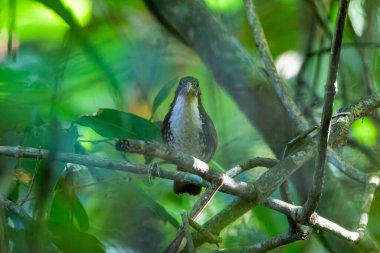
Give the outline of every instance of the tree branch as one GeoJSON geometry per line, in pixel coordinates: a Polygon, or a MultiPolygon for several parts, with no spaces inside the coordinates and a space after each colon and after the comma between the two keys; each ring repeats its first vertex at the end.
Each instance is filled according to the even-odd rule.
{"type": "Polygon", "coordinates": [[[33,219],[25,210],[22,206],[5,198],[2,196],[0,196],[0,205],[4,206],[6,208],[11,210],[18,215],[25,221],[30,224],[33,223],[33,219]]]}
{"type": "Polygon", "coordinates": [[[293,242],[299,240],[304,240],[308,234],[307,232],[292,233],[288,233],[284,234],[253,245],[247,247],[243,247],[236,249],[223,249],[214,251],[214,253],[259,253],[266,252],[273,249],[293,242]]]}
{"type": "Polygon", "coordinates": [[[285,214],[291,217],[296,221],[304,225],[308,226],[312,226],[315,230],[320,231],[327,231],[336,235],[351,242],[358,243],[359,241],[364,243],[363,244],[368,244],[367,248],[371,248],[372,251],[378,252],[379,250],[378,246],[371,239],[367,234],[364,234],[364,231],[360,229],[360,222],[357,230],[351,231],[327,219],[320,216],[316,213],[313,213],[309,220],[304,220],[302,216],[302,206],[295,206],[280,200],[276,199],[269,199],[263,204],[267,207],[285,214]]]}
{"type": "Polygon", "coordinates": [[[188,172],[195,174],[210,182],[217,182],[222,181],[222,185],[221,189],[227,193],[228,193],[252,200],[256,198],[256,193],[252,185],[239,181],[235,180],[226,174],[222,174],[209,167],[208,164],[194,157],[170,148],[166,145],[155,142],[151,142],[135,140],[125,140],[123,144],[119,146],[119,151],[126,151],[132,153],[137,153],[161,158],[165,160],[173,163],[179,166],[188,172]]]}
{"type": "Polygon", "coordinates": [[[181,212],[181,216],[183,224],[183,228],[187,242],[188,252],[190,253],[194,253],[195,251],[195,250],[192,238],[190,231],[190,225],[189,227],[188,217],[185,211],[186,210],[182,210],[181,212]]]}
{"type": "Polygon", "coordinates": [[[197,231],[198,231],[201,236],[205,238],[205,240],[209,243],[213,243],[217,244],[222,242],[222,238],[211,233],[205,229],[199,224],[192,219],[189,219],[189,224],[197,231]]]}
{"type": "Polygon", "coordinates": [[[308,194],[308,198],[303,209],[303,214],[305,218],[308,217],[315,212],[321,198],[324,180],[324,168],[326,160],[328,142],[333,106],[335,94],[337,89],[336,84],[336,80],[338,71],[340,54],[345,20],[348,10],[349,0],[341,0],[338,15],[338,17],[333,38],[333,46],[331,50],[331,56],[330,60],[327,84],[325,88],[325,93],[320,132],[318,140],[318,147],[314,174],[313,179],[312,187],[308,194]]]}
{"type": "Polygon", "coordinates": [[[279,160],[271,158],[255,157],[257,158],[250,159],[244,162],[243,162],[227,171],[226,174],[230,176],[231,177],[235,177],[244,172],[253,168],[259,167],[263,167],[270,168],[277,164],[279,160]]]}
{"type": "MultiPolygon", "coordinates": [[[[73,163],[88,166],[93,166],[111,170],[115,170],[139,174],[152,175],[153,177],[157,177],[191,183],[202,186],[209,186],[208,182],[198,176],[183,172],[167,170],[156,166],[152,169],[152,165],[138,165],[123,161],[119,161],[107,158],[90,155],[81,155],[69,153],[58,153],[56,159],[61,162],[73,163]]],[[[5,156],[19,158],[48,159],[49,155],[49,151],[47,150],[33,148],[29,147],[13,146],[0,146],[0,156],[5,156]]]]}
{"type": "Polygon", "coordinates": [[[367,183],[368,177],[366,174],[360,171],[349,164],[347,163],[333,151],[330,149],[328,149],[328,161],[336,167],[343,173],[352,179],[359,182],[363,184],[367,183]]]}
{"type": "Polygon", "coordinates": [[[379,174],[375,174],[371,176],[370,176],[367,181],[366,183],[366,187],[363,200],[363,204],[361,209],[361,213],[359,221],[359,223],[357,231],[363,234],[366,229],[368,222],[370,209],[372,204],[375,192],[377,189],[380,183],[380,176],[379,174]]]}

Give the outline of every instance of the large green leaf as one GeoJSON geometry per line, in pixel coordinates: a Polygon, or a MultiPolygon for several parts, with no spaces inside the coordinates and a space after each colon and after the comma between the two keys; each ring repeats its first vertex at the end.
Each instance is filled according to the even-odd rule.
{"type": "Polygon", "coordinates": [[[84,207],[78,197],[75,191],[75,188],[73,184],[73,180],[71,173],[66,173],[66,175],[61,178],[55,192],[50,211],[49,220],[60,223],[73,226],[77,226],[80,230],[86,231],[89,227],[89,219],[86,211],[84,207]]]}
{"type": "Polygon", "coordinates": [[[65,224],[52,221],[48,223],[49,229],[53,236],[53,239],[55,243],[63,252],[72,253],[92,252],[93,253],[101,253],[105,252],[104,245],[94,236],[88,233],[85,233],[79,230],[72,226],[65,224]]]}
{"type": "Polygon", "coordinates": [[[158,140],[160,135],[159,127],[154,123],[146,119],[140,117],[136,115],[130,113],[118,111],[113,109],[99,109],[96,115],[88,115],[82,116],[75,122],[80,125],[90,127],[100,135],[104,137],[111,138],[127,139],[128,138],[147,140],[158,140]]]}

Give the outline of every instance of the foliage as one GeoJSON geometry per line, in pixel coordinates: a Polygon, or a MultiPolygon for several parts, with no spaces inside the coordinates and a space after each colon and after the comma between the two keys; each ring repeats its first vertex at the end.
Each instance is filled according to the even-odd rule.
{"type": "MultiPolygon", "coordinates": [[[[38,223],[31,224],[13,210],[0,208],[0,219],[6,223],[11,252],[31,252],[36,249],[46,252],[160,252],[174,237],[180,221],[179,209],[189,210],[196,199],[191,196],[175,196],[171,191],[171,181],[95,168],[57,162],[53,159],[59,152],[91,154],[139,163],[145,162],[140,156],[127,154],[125,158],[111,144],[120,139],[160,140],[160,124],[169,107],[179,77],[189,75],[196,76],[200,81],[204,106],[212,117],[218,131],[219,145],[212,164],[224,170],[255,156],[275,157],[260,134],[252,126],[230,95],[220,88],[209,70],[195,52],[168,33],[150,13],[141,0],[111,1],[9,0],[0,3],[0,119],[0,144],[5,146],[22,146],[48,149],[52,151],[52,159],[46,161],[0,157],[0,195],[21,205],[38,223]]],[[[285,72],[293,67],[299,76],[291,75],[287,81],[296,100],[309,118],[318,118],[325,80],[329,42],[320,26],[310,26],[318,23],[312,1],[281,0],[257,1],[258,11],[275,59],[285,58],[285,72]],[[314,27],[319,44],[307,45],[309,27],[314,27]]],[[[366,83],[373,83],[376,90],[380,75],[377,65],[379,57],[378,47],[377,10],[367,1],[353,1],[358,10],[350,9],[350,27],[346,29],[339,81],[343,89],[339,90],[335,109],[349,105],[368,94],[366,83]]],[[[283,215],[258,207],[232,224],[220,234],[224,239],[222,247],[237,247],[257,242],[287,230],[287,223],[283,215]]],[[[379,120],[376,116],[356,121],[352,128],[351,141],[356,144],[341,151],[351,157],[351,162],[364,170],[378,165],[379,139],[379,120]],[[357,149],[366,151],[364,156],[355,156],[357,149]]],[[[242,3],[238,1],[206,0],[211,10],[252,54],[256,55],[255,46],[242,3]]],[[[283,247],[275,252],[321,252],[327,246],[315,239],[283,247]]],[[[219,192],[197,221],[202,223],[227,205],[233,197],[219,192]]],[[[336,1],[322,1],[317,6],[332,28],[337,7],[336,1]]],[[[266,169],[258,169],[239,177],[254,182],[266,169]]],[[[374,201],[373,224],[378,224],[379,197],[374,201]]],[[[379,243],[380,233],[378,226],[369,225],[373,236],[379,243]]],[[[297,202],[302,201],[294,194],[297,182],[290,187],[297,202]]],[[[208,245],[203,248],[205,253],[216,248],[208,245]]]]}

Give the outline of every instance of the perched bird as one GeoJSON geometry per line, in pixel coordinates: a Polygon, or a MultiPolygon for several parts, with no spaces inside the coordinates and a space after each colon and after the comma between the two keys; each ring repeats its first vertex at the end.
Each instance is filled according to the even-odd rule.
{"type": "MultiPolygon", "coordinates": [[[[193,77],[183,77],[180,81],[176,91],[174,99],[170,106],[170,109],[163,122],[161,130],[161,135],[164,142],[171,147],[193,156],[205,162],[210,161],[215,153],[217,145],[217,136],[215,128],[212,121],[201,104],[201,93],[198,80],[193,77]]],[[[197,195],[201,192],[201,187],[191,184],[174,181],[173,189],[176,194],[188,193],[192,195],[197,195]]],[[[178,171],[183,169],[177,167],[178,171]]]]}

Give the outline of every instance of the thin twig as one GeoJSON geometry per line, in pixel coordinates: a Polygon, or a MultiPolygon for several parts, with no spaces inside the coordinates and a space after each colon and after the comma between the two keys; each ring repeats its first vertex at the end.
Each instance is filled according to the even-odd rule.
{"type": "Polygon", "coordinates": [[[324,15],[323,16],[324,12],[320,11],[320,9],[317,4],[318,3],[321,1],[309,0],[305,1],[308,3],[309,3],[311,8],[312,8],[315,15],[317,21],[324,32],[329,38],[332,38],[333,35],[332,34],[329,27],[329,23],[328,16],[324,15]]]}
{"type": "Polygon", "coordinates": [[[219,236],[213,234],[204,228],[199,224],[192,219],[189,218],[189,225],[193,227],[208,243],[213,243],[217,244],[222,242],[222,238],[219,236]]]}
{"type": "MultiPolygon", "coordinates": [[[[189,214],[189,220],[193,221],[198,217],[218,191],[223,184],[223,180],[218,180],[220,181],[214,182],[212,183],[210,187],[208,187],[204,193],[199,197],[193,206],[189,214]]],[[[178,231],[176,236],[167,247],[165,251],[165,252],[169,253],[170,252],[177,252],[180,246],[184,236],[185,235],[183,226],[178,231]]]]}
{"type": "Polygon", "coordinates": [[[355,47],[358,52],[361,63],[363,73],[362,75],[364,86],[366,96],[367,95],[371,95],[373,94],[375,90],[375,86],[373,80],[371,71],[370,71],[366,57],[365,50],[364,52],[363,48],[358,46],[361,40],[361,39],[356,33],[353,27],[353,25],[352,21],[350,17],[348,17],[348,27],[351,33],[354,40],[355,47]]]}
{"type": "Polygon", "coordinates": [[[227,171],[226,174],[230,176],[231,177],[235,177],[248,170],[258,167],[263,167],[270,168],[277,164],[280,161],[272,158],[256,157],[255,158],[247,160],[248,161],[243,162],[227,171]]]}
{"type": "Polygon", "coordinates": [[[35,177],[36,177],[39,164],[40,159],[37,158],[37,160],[35,166],[34,171],[31,182],[30,181],[30,185],[27,193],[23,200],[18,204],[21,206],[23,206],[27,200],[28,200],[33,188],[35,177]]]}
{"type": "MultiPolygon", "coordinates": [[[[308,107],[306,102],[306,98],[305,94],[310,87],[304,78],[304,74],[306,70],[306,64],[307,59],[304,59],[297,75],[295,93],[295,99],[298,103],[300,106],[306,117],[311,117],[311,113],[308,107]]],[[[312,20],[308,29],[308,33],[306,42],[306,46],[303,55],[308,55],[312,50],[313,45],[316,35],[317,28],[315,15],[314,13],[312,20]]]]}
{"type": "MultiPolygon", "coordinates": [[[[375,48],[380,48],[380,43],[376,42],[371,42],[365,42],[353,43],[347,42],[342,44],[342,49],[347,49],[359,47],[362,48],[372,48],[377,49],[375,48]]],[[[310,52],[306,57],[310,57],[319,56],[323,54],[326,54],[331,52],[331,48],[329,45],[328,47],[324,47],[314,51],[310,52]]]]}
{"type": "Polygon", "coordinates": [[[188,217],[185,211],[183,209],[181,212],[181,216],[183,224],[183,227],[185,235],[187,242],[188,252],[190,253],[194,253],[195,251],[194,245],[190,231],[190,227],[188,221],[188,217]]]}
{"type": "MultiPolygon", "coordinates": [[[[290,141],[289,141],[284,150],[283,156],[282,159],[283,159],[288,155],[292,148],[293,148],[303,140],[312,132],[318,128],[315,126],[313,127],[294,138],[290,141]]],[[[290,193],[288,180],[285,180],[280,186],[280,191],[281,199],[286,202],[292,204],[293,204],[292,198],[290,193]]],[[[297,223],[289,216],[287,216],[287,220],[289,225],[289,232],[296,233],[300,230],[297,223]]]]}
{"type": "Polygon", "coordinates": [[[11,210],[18,215],[24,220],[29,223],[31,223],[33,222],[33,218],[19,205],[18,204],[7,199],[2,196],[0,196],[0,205],[1,205],[11,210]]]}
{"type": "Polygon", "coordinates": [[[376,178],[372,181],[367,181],[372,183],[371,190],[367,191],[368,197],[364,202],[362,209],[362,213],[361,218],[359,221],[358,229],[351,231],[325,218],[320,216],[316,213],[313,213],[311,217],[307,220],[304,220],[302,216],[302,206],[295,206],[280,200],[270,198],[264,202],[264,205],[272,209],[283,213],[290,216],[298,222],[304,225],[308,226],[312,226],[315,230],[320,231],[320,230],[327,231],[336,235],[342,238],[355,243],[359,242],[372,252],[379,252],[379,248],[370,236],[365,231],[366,222],[368,221],[368,214],[371,201],[371,192],[376,188],[379,182],[379,177],[374,175],[372,178],[376,178]]]}
{"type": "Polygon", "coordinates": [[[343,173],[352,179],[363,184],[367,184],[368,176],[364,173],[347,163],[338,155],[332,150],[328,149],[327,157],[328,161],[336,167],[343,173]]]}
{"type": "Polygon", "coordinates": [[[350,231],[340,226],[335,223],[320,216],[316,213],[313,213],[312,217],[308,220],[304,220],[302,216],[302,207],[293,205],[277,199],[273,199],[269,198],[263,204],[269,208],[283,213],[291,217],[301,224],[309,226],[313,226],[315,229],[320,230],[328,231],[340,237],[353,242],[357,242],[359,239],[359,233],[355,231],[350,231]]]}
{"type": "Polygon", "coordinates": [[[366,189],[365,190],[363,200],[364,198],[363,204],[361,209],[361,213],[359,221],[359,223],[357,231],[363,233],[366,229],[368,222],[369,213],[373,200],[375,192],[377,189],[380,183],[380,179],[379,175],[372,175],[374,176],[370,176],[366,185],[366,189]]]}
{"type": "Polygon", "coordinates": [[[322,116],[320,133],[318,139],[318,148],[312,186],[303,210],[304,217],[309,217],[313,213],[314,213],[319,203],[321,197],[324,179],[324,169],[326,158],[329,132],[333,108],[334,99],[336,92],[336,79],[338,71],[341,47],[343,36],[344,25],[349,3],[349,0],[341,0],[339,9],[338,18],[335,29],[333,40],[333,46],[331,50],[331,55],[327,83],[325,90],[325,95],[322,116]]]}
{"type": "Polygon", "coordinates": [[[342,102],[343,106],[347,106],[348,102],[348,85],[347,78],[345,74],[345,70],[343,69],[342,69],[339,74],[338,79],[342,80],[341,81],[340,84],[340,91],[341,89],[340,95],[342,102]]]}
{"type": "Polygon", "coordinates": [[[221,179],[217,182],[212,183],[210,187],[208,187],[204,193],[198,198],[196,202],[193,206],[189,214],[189,216],[192,220],[196,220],[196,219],[202,212],[215,195],[220,188],[223,184],[223,180],[221,179]]]}
{"type": "Polygon", "coordinates": [[[16,42],[13,40],[14,36],[14,31],[16,23],[16,0],[9,0],[8,9],[9,7],[8,14],[9,18],[8,29],[8,37],[7,50],[7,54],[8,60],[12,59],[15,63],[16,59],[16,51],[17,50],[13,51],[13,46],[14,46],[16,42]]]}
{"type": "MultiPolygon", "coordinates": [[[[313,99],[316,99],[317,95],[317,93],[316,88],[317,88],[319,83],[319,79],[321,74],[320,72],[322,64],[322,55],[318,53],[315,65],[315,67],[312,79],[312,89],[313,99]]],[[[324,38],[322,37],[319,42],[318,48],[320,48],[322,47],[324,42],[324,38]]],[[[306,60],[305,61],[305,65],[312,56],[312,55],[313,54],[309,53],[306,60]]]]}
{"type": "Polygon", "coordinates": [[[296,145],[297,144],[299,144],[301,140],[303,140],[310,134],[314,131],[318,129],[318,127],[316,126],[312,126],[311,128],[305,131],[299,135],[289,141],[286,146],[284,150],[282,159],[284,159],[296,145]]]}
{"type": "Polygon", "coordinates": [[[214,251],[214,253],[259,253],[266,252],[272,249],[274,249],[280,246],[288,244],[298,240],[303,240],[307,238],[308,232],[304,231],[302,231],[298,233],[288,233],[269,239],[251,246],[238,248],[236,249],[223,249],[214,251]]]}

